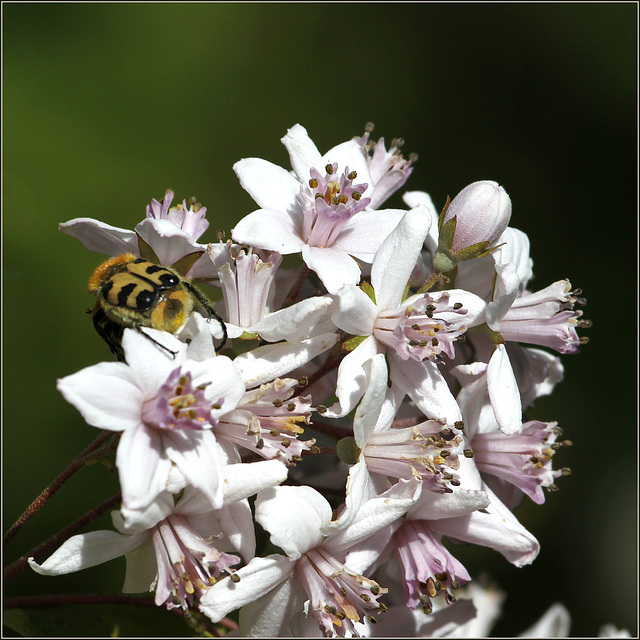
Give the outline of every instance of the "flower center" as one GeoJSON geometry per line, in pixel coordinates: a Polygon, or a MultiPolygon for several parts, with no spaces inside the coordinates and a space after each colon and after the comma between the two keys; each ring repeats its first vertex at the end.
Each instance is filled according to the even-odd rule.
{"type": "Polygon", "coordinates": [[[436,302],[427,293],[411,305],[394,310],[384,311],[377,318],[374,328],[374,335],[376,339],[394,349],[402,359],[406,360],[410,358],[419,361],[441,357],[445,353],[450,359],[455,356],[454,342],[465,332],[467,328],[452,324],[451,314],[464,315],[468,312],[461,303],[451,303],[449,294],[444,291],[436,302]]]}
{"type": "Polygon", "coordinates": [[[369,186],[365,183],[354,185],[353,182],[357,176],[356,171],[349,172],[348,166],[341,177],[337,177],[338,163],[326,164],[324,177],[315,167],[310,170],[311,177],[307,187],[301,187],[301,195],[304,207],[304,214],[302,235],[308,245],[318,247],[327,247],[332,245],[348,221],[370,203],[371,198],[361,198],[362,194],[369,186]]]}
{"type": "Polygon", "coordinates": [[[174,369],[160,389],[155,397],[145,403],[143,410],[143,420],[148,425],[160,429],[184,429],[201,430],[210,427],[212,423],[211,412],[211,403],[206,399],[204,391],[210,382],[194,386],[192,382],[192,376],[190,372],[182,373],[179,367],[174,369]]]}

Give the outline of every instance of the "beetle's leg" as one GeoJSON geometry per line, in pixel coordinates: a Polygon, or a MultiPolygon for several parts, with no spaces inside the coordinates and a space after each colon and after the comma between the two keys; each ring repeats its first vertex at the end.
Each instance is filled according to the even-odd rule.
{"type": "Polygon", "coordinates": [[[216,312],[211,303],[204,294],[203,294],[193,285],[189,282],[185,280],[184,284],[188,291],[195,296],[199,303],[205,310],[208,314],[210,318],[213,317],[220,323],[223,333],[223,337],[220,343],[216,348],[216,352],[219,352],[225,345],[228,336],[226,326],[220,315],[216,312]]]}

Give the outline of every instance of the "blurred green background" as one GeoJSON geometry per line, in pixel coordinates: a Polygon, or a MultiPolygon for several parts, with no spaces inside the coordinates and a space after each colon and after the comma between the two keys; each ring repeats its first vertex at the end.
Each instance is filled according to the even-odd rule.
{"type": "MultiPolygon", "coordinates": [[[[557,454],[558,464],[574,470],[542,508],[527,502],[516,515],[541,542],[541,553],[532,566],[517,570],[494,552],[482,549],[460,552],[473,577],[485,572],[509,594],[495,635],[515,635],[533,623],[553,602],[562,601],[572,613],[572,635],[595,635],[607,621],[637,634],[636,253],[637,216],[636,45],[637,4],[3,4],[4,65],[3,314],[4,330],[3,411],[4,531],[33,499],[97,434],[56,391],[55,380],[111,356],[83,311],[92,303],[85,291],[87,278],[102,259],[56,229],[59,222],[87,215],[129,229],[144,217],[146,204],[172,186],[178,200],[194,195],[207,207],[211,228],[203,240],[215,240],[215,228],[227,228],[256,207],[234,177],[233,162],[254,155],[288,167],[288,157],[279,140],[294,123],[303,123],[322,152],[362,132],[367,120],[375,123],[374,137],[404,137],[404,151],[420,153],[407,189],[429,191],[438,207],[473,180],[495,179],[505,187],[513,202],[512,225],[530,234],[536,289],[567,276],[589,299],[584,316],[593,320],[590,341],[579,356],[565,356],[566,378],[552,397],[540,399],[530,417],[558,422],[574,446],[557,454]]],[[[5,564],[118,490],[117,477],[101,464],[81,470],[5,550],[5,564]]],[[[123,560],[56,580],[27,572],[5,586],[5,595],[120,590],[124,576],[123,560]]],[[[91,528],[109,527],[107,516],[91,528]]]]}

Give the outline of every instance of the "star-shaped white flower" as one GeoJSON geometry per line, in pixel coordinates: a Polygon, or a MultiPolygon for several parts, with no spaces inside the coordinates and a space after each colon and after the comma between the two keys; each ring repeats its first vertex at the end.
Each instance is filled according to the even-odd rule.
{"type": "Polygon", "coordinates": [[[383,240],[397,224],[403,214],[401,210],[371,210],[367,208],[375,189],[369,170],[369,163],[360,143],[356,139],[342,144],[321,155],[303,127],[295,124],[282,140],[289,152],[294,175],[279,166],[258,158],[243,159],[233,166],[243,187],[261,208],[242,219],[231,232],[236,242],[285,254],[300,253],[306,265],[318,275],[329,292],[334,294],[344,283],[357,284],[360,278],[360,269],[354,258],[369,264],[383,240]]]}
{"type": "Polygon", "coordinates": [[[125,329],[122,342],[127,362],[107,362],[88,367],[58,381],[58,388],[68,402],[74,405],[90,425],[122,433],[116,456],[124,504],[127,509],[145,509],[167,486],[173,464],[188,483],[201,490],[215,509],[222,505],[221,469],[223,464],[216,439],[211,429],[220,416],[236,408],[245,391],[241,375],[230,359],[224,356],[214,356],[203,361],[192,360],[188,354],[188,347],[166,332],[144,329],[156,340],[175,353],[175,358],[135,330],[125,329]]]}
{"type": "Polygon", "coordinates": [[[336,393],[339,402],[331,408],[329,415],[342,416],[350,412],[362,396],[367,384],[363,364],[378,353],[384,353],[389,363],[391,385],[387,399],[397,406],[404,396],[408,394],[426,416],[452,424],[462,416],[436,360],[440,355],[454,356],[454,340],[476,322],[484,310],[485,304],[478,296],[463,290],[442,291],[432,294],[416,294],[402,301],[408,280],[417,261],[430,225],[431,217],[425,206],[419,206],[405,213],[401,221],[384,241],[372,264],[371,281],[375,301],[359,287],[344,285],[337,295],[338,310],[331,315],[336,325],[347,333],[364,338],[357,347],[344,358],[339,367],[336,393]]]}

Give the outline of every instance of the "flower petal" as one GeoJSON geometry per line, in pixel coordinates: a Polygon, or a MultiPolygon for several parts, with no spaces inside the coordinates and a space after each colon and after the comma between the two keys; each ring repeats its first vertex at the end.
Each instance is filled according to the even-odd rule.
{"type": "Polygon", "coordinates": [[[378,314],[378,308],[368,295],[360,288],[352,285],[345,285],[337,292],[337,309],[331,317],[336,326],[352,336],[367,336],[373,334],[374,324],[378,314]]]}
{"type": "Polygon", "coordinates": [[[71,573],[106,562],[117,557],[121,556],[142,544],[146,538],[146,534],[140,534],[129,536],[110,531],[97,531],[74,536],[69,539],[41,565],[35,562],[33,558],[28,559],[29,564],[33,570],[42,575],[61,575],[71,573]]]}
{"type": "Polygon", "coordinates": [[[295,564],[285,557],[277,554],[261,558],[254,558],[244,567],[235,572],[239,579],[236,583],[228,578],[219,581],[204,593],[200,599],[199,609],[214,622],[218,622],[230,612],[260,598],[289,577],[293,571],[295,564]]]}
{"type": "Polygon", "coordinates": [[[415,403],[426,416],[433,419],[443,420],[448,424],[453,424],[457,421],[462,419],[459,407],[436,363],[428,360],[420,362],[411,359],[405,360],[400,359],[395,353],[389,353],[390,377],[393,383],[398,385],[415,403]]]}
{"type": "Polygon", "coordinates": [[[321,162],[321,155],[316,146],[309,136],[305,128],[301,124],[296,124],[287,130],[287,134],[281,139],[289,154],[291,165],[300,183],[305,183],[309,180],[310,174],[310,169],[321,162]]]}
{"type": "Polygon", "coordinates": [[[265,160],[257,158],[247,158],[236,162],[233,167],[241,185],[261,208],[290,213],[300,208],[297,198],[300,191],[300,182],[283,168],[265,160]]]}
{"type": "Polygon", "coordinates": [[[285,486],[272,487],[258,494],[255,505],[255,520],[270,533],[271,542],[282,549],[291,560],[296,560],[309,550],[321,544],[323,537],[321,530],[322,526],[331,520],[332,510],[326,499],[311,486],[285,486]]]}
{"type": "Polygon", "coordinates": [[[329,293],[334,294],[345,284],[357,285],[360,280],[361,271],[356,261],[346,253],[330,247],[318,247],[303,245],[302,250],[302,257],[308,267],[317,274],[329,293]]]}
{"type": "Polygon", "coordinates": [[[282,339],[295,343],[308,337],[310,332],[320,318],[327,310],[332,303],[331,297],[326,296],[317,296],[300,301],[293,305],[270,314],[249,329],[256,333],[269,342],[276,342],[282,339]]]}
{"type": "Polygon", "coordinates": [[[120,228],[89,218],[76,218],[59,225],[59,231],[76,238],[88,249],[95,252],[112,256],[130,252],[138,255],[138,246],[137,237],[134,231],[120,228]]]}
{"type": "Polygon", "coordinates": [[[252,388],[280,377],[305,364],[321,353],[332,347],[339,338],[338,334],[328,333],[307,339],[295,344],[289,343],[281,343],[260,347],[235,358],[234,362],[240,371],[247,389],[252,388]]]}
{"type": "Polygon", "coordinates": [[[123,433],[119,443],[116,455],[116,465],[118,469],[124,505],[129,509],[144,509],[164,490],[168,479],[171,462],[163,450],[161,437],[158,433],[141,424],[135,428],[128,429],[123,433]]]}
{"type": "Polygon", "coordinates": [[[507,435],[518,433],[522,430],[522,409],[520,395],[518,387],[505,346],[502,344],[497,346],[488,364],[487,371],[487,387],[492,408],[501,430],[507,435]]]}
{"type": "Polygon", "coordinates": [[[406,211],[391,209],[376,211],[367,209],[353,216],[344,227],[332,246],[336,249],[346,252],[364,262],[371,263],[381,245],[391,232],[396,228],[406,211]]]}
{"type": "Polygon", "coordinates": [[[131,370],[125,363],[108,362],[91,366],[57,381],[57,388],[68,402],[76,407],[88,424],[103,429],[115,431],[123,431],[136,428],[140,423],[140,407],[143,399],[141,390],[137,385],[131,370]]]}
{"type": "Polygon", "coordinates": [[[295,219],[286,213],[273,209],[260,209],[249,214],[240,220],[232,231],[232,236],[234,241],[241,244],[246,244],[254,247],[276,251],[283,254],[299,253],[304,243],[300,236],[300,231],[295,219]]]}
{"type": "Polygon", "coordinates": [[[419,206],[405,213],[402,219],[384,241],[376,255],[371,268],[371,282],[376,294],[376,301],[379,309],[396,309],[400,303],[410,276],[416,264],[431,223],[429,212],[425,207],[419,206]]]}

